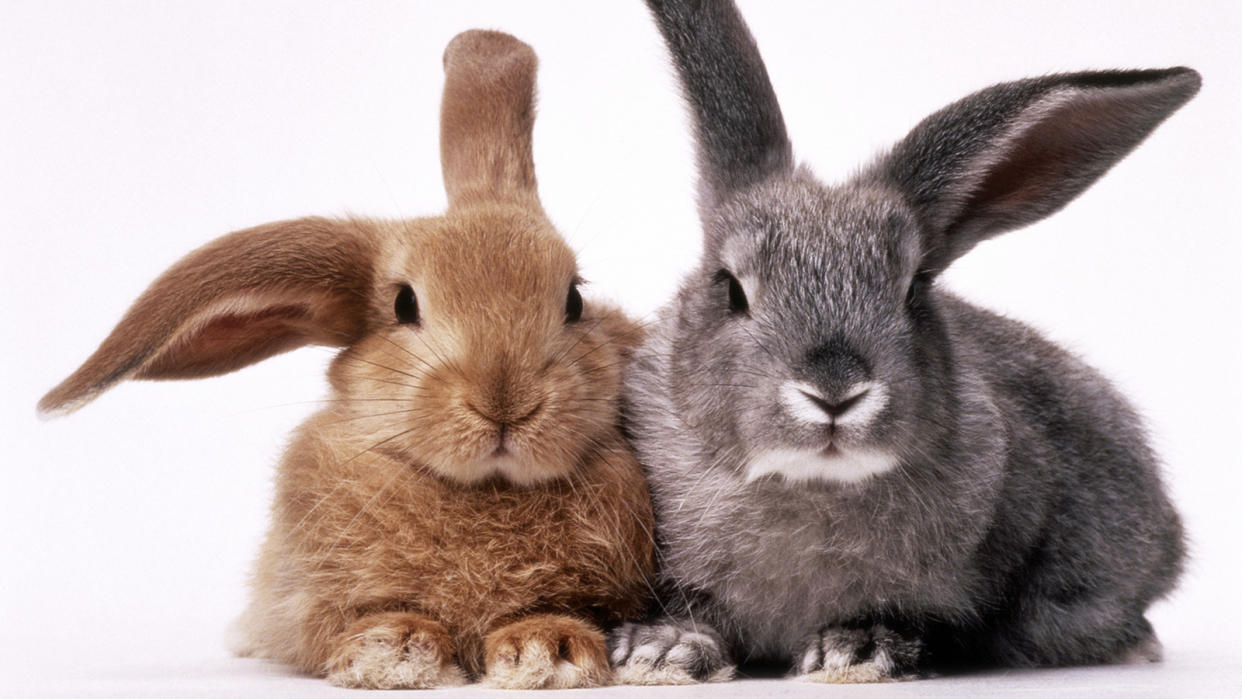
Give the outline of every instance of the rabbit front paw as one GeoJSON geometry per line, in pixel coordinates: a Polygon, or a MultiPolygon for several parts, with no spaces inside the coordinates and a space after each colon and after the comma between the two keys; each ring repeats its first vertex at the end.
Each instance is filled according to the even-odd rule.
{"type": "Polygon", "coordinates": [[[609,683],[611,677],[603,634],[592,625],[572,617],[550,614],[540,614],[526,617],[493,630],[485,638],[486,672],[484,682],[493,687],[507,689],[562,689],[600,686],[609,683]]]}
{"type": "Polygon", "coordinates": [[[385,689],[461,686],[466,683],[466,675],[453,661],[453,651],[451,639],[441,624],[419,614],[399,612],[370,615],[358,620],[342,634],[327,664],[327,679],[332,685],[354,688],[385,689]]]}
{"type": "Polygon", "coordinates": [[[826,627],[813,637],[803,654],[798,668],[801,678],[809,681],[829,683],[871,683],[915,678],[923,644],[918,638],[905,636],[880,625],[865,628],[826,627]]]}
{"type": "Polygon", "coordinates": [[[680,685],[704,682],[723,682],[732,679],[735,669],[722,642],[712,629],[704,627],[695,630],[685,629],[673,623],[642,624],[625,623],[610,634],[611,658],[619,683],[637,685],[680,685]]]}

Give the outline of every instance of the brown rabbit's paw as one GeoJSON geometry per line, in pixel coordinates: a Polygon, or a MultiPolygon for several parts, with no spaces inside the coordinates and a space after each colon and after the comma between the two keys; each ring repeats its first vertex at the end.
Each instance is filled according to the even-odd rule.
{"type": "Polygon", "coordinates": [[[496,688],[515,689],[595,687],[610,683],[611,675],[602,632],[586,622],[567,616],[545,614],[530,616],[498,628],[487,635],[485,642],[486,664],[485,683],[496,688]]]}
{"type": "Polygon", "coordinates": [[[878,625],[870,628],[827,627],[819,632],[809,643],[803,654],[798,668],[802,679],[815,682],[832,683],[870,683],[912,679],[918,676],[916,670],[922,647],[920,639],[905,637],[882,626],[878,625]]]}
{"type": "Polygon", "coordinates": [[[432,620],[416,614],[399,612],[373,615],[360,619],[341,635],[334,652],[327,663],[328,682],[343,687],[381,689],[445,687],[464,685],[467,680],[465,674],[453,661],[452,642],[443,626],[432,620]]]}
{"type": "Polygon", "coordinates": [[[614,630],[610,636],[611,657],[619,683],[635,685],[682,685],[706,682],[723,682],[733,679],[735,669],[723,644],[712,629],[704,627],[696,630],[683,628],[675,623],[638,624],[627,623],[614,630]]]}

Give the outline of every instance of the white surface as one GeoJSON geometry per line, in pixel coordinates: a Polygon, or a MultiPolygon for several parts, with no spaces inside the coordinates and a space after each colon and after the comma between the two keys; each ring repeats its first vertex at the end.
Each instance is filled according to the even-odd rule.
{"type": "MultiPolygon", "coordinates": [[[[221,637],[245,600],[244,575],[264,529],[272,468],[286,435],[324,395],[325,350],[302,350],[226,377],[196,383],[124,384],[69,419],[39,424],[34,402],[87,356],[146,284],[185,252],[229,230],[303,214],[417,215],[442,209],[437,128],[441,50],[454,33],[470,27],[504,28],[532,44],[542,59],[535,152],[545,207],[579,252],[593,294],[615,297],[636,314],[649,314],[698,255],[690,145],[663,48],[639,1],[351,3],[8,2],[0,6],[0,273],[3,286],[0,405],[6,456],[0,528],[0,694],[155,696],[202,693],[300,696],[332,689],[258,662],[227,659],[221,637]]],[[[1194,558],[1178,592],[1151,613],[1171,660],[1161,666],[999,674],[883,687],[833,688],[839,693],[1225,694],[1242,686],[1238,493],[1242,482],[1238,288],[1242,57],[1238,3],[751,2],[742,3],[778,91],[797,153],[828,179],[842,176],[931,111],[988,83],[1065,69],[1190,65],[1204,73],[1204,91],[1079,201],[1048,221],[981,246],[952,269],[946,281],[968,297],[1038,325],[1114,377],[1145,414],[1192,538],[1194,558]]],[[[829,691],[790,682],[732,684],[739,695],[829,691]]]]}
{"type": "MultiPolygon", "coordinates": [[[[624,697],[628,696],[695,697],[861,697],[892,696],[927,697],[995,696],[1124,697],[1237,697],[1242,690],[1242,675],[1236,653],[1178,654],[1159,665],[1075,668],[1047,670],[1003,670],[971,675],[875,685],[821,685],[794,679],[740,679],[729,683],[678,687],[610,687],[588,690],[509,691],[484,689],[478,686],[444,690],[409,690],[397,693],[417,696],[458,697],[489,695],[494,697],[527,696],[624,697]]],[[[159,697],[182,696],[274,697],[365,697],[365,691],[336,688],[319,679],[292,675],[282,668],[261,661],[211,657],[189,661],[139,664],[111,663],[59,672],[49,677],[8,686],[4,694],[25,697],[159,697]]]]}

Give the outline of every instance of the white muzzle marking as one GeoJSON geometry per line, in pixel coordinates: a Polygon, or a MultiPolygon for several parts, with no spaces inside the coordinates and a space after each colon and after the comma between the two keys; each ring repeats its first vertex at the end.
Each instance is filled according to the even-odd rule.
{"type": "Polygon", "coordinates": [[[891,470],[900,463],[896,456],[888,452],[867,450],[841,450],[838,454],[826,455],[819,451],[803,449],[773,449],[760,452],[747,464],[746,479],[748,483],[771,474],[779,474],[789,482],[802,482],[820,480],[848,483],[856,483],[891,470]]]}
{"type": "MultiPolygon", "coordinates": [[[[863,427],[884,409],[887,401],[887,391],[884,384],[872,381],[863,381],[855,384],[839,402],[844,402],[865,393],[857,403],[851,407],[834,421],[839,426],[863,427]]],[[[835,420],[814,402],[810,396],[815,396],[824,399],[821,392],[809,383],[791,380],[782,384],[779,390],[781,401],[789,415],[799,422],[814,424],[827,424],[835,420]]]]}

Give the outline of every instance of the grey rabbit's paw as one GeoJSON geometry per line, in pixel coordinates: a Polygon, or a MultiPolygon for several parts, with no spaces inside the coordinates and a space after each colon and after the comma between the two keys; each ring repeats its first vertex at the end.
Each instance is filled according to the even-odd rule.
{"type": "Polygon", "coordinates": [[[616,673],[616,681],[620,684],[645,685],[680,685],[704,682],[723,682],[734,678],[735,668],[723,643],[713,629],[701,626],[696,629],[686,629],[674,623],[665,622],[650,624],[626,623],[614,630],[609,636],[610,657],[616,673]]]}
{"type": "Polygon", "coordinates": [[[918,676],[916,670],[923,645],[919,639],[906,637],[881,625],[868,628],[825,627],[809,640],[801,658],[798,670],[800,678],[809,681],[829,683],[868,683],[912,679],[918,676]]]}

